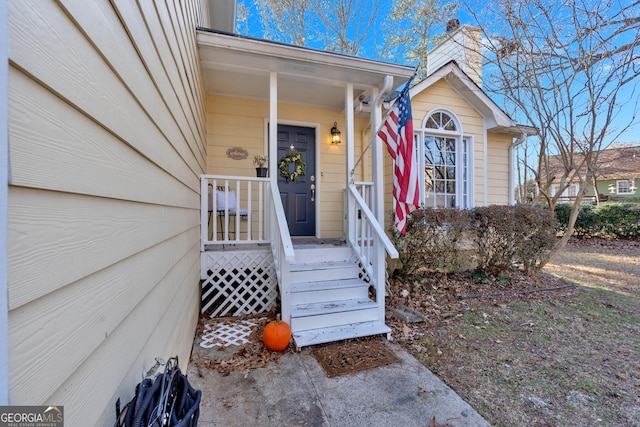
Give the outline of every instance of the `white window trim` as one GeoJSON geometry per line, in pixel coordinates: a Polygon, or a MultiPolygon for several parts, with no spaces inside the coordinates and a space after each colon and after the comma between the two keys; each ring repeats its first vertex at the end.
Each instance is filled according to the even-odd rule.
{"type": "Polygon", "coordinates": [[[616,194],[623,195],[630,195],[635,194],[635,190],[633,189],[635,186],[635,180],[616,180],[616,194]],[[620,184],[622,183],[629,183],[629,187],[628,185],[629,191],[624,192],[620,191],[620,184]]]}
{"type": "Polygon", "coordinates": [[[421,204],[426,207],[426,200],[425,179],[424,172],[425,168],[424,141],[426,135],[430,136],[451,138],[455,139],[456,149],[456,178],[455,182],[456,190],[455,207],[460,208],[468,208],[473,207],[475,202],[474,191],[474,137],[471,135],[465,135],[460,120],[454,112],[446,108],[434,108],[425,114],[420,128],[414,128],[414,132],[416,145],[415,150],[420,171],[420,189],[422,196],[421,204]],[[425,127],[427,120],[434,114],[440,112],[445,113],[451,117],[456,126],[457,131],[444,131],[425,127]],[[463,169],[466,165],[467,172],[467,184],[466,199],[464,198],[463,179],[462,181],[463,169]],[[467,160],[465,166],[463,163],[463,143],[467,141],[467,160]]]}

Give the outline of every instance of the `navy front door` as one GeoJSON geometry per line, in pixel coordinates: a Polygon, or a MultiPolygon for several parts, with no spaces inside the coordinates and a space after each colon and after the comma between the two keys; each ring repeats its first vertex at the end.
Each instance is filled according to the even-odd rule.
{"type": "MultiPolygon", "coordinates": [[[[315,236],[316,232],[315,203],[315,192],[317,185],[315,174],[315,129],[303,127],[286,125],[278,125],[278,140],[277,145],[278,159],[277,164],[279,165],[284,157],[291,153],[300,153],[305,163],[304,174],[291,181],[287,180],[278,168],[278,185],[291,236],[315,236]]],[[[295,171],[296,162],[291,161],[288,165],[288,173],[295,171]]]]}

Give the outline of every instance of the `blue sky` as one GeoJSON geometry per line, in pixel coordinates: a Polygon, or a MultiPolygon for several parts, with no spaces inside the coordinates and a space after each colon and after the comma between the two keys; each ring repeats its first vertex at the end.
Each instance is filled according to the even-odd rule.
{"type": "MultiPolygon", "coordinates": [[[[258,11],[254,1],[250,0],[239,0],[238,3],[244,3],[249,12],[249,31],[247,35],[260,38],[264,37],[264,29],[261,23],[258,11]]],[[[359,56],[370,57],[375,57],[376,48],[382,45],[385,31],[378,25],[373,26],[362,50],[359,56]]],[[[619,142],[632,142],[638,144],[640,143],[640,121],[636,118],[632,127],[615,140],[619,142]]],[[[618,127],[623,123],[628,123],[632,115],[633,111],[631,107],[633,100],[629,99],[628,107],[622,109],[617,117],[618,127]]],[[[463,6],[456,14],[456,16],[462,24],[474,22],[473,18],[465,14],[463,6]]],[[[379,16],[385,16],[391,7],[393,1],[389,0],[383,0],[380,6],[379,16]]],[[[325,46],[320,42],[309,43],[309,47],[322,49],[325,46]]],[[[491,96],[500,104],[499,100],[493,95],[491,96]]],[[[444,25],[438,31],[444,31],[444,25]]],[[[239,28],[240,33],[244,33],[243,29],[239,28]]],[[[516,120],[521,121],[519,117],[515,117],[516,120]]]]}

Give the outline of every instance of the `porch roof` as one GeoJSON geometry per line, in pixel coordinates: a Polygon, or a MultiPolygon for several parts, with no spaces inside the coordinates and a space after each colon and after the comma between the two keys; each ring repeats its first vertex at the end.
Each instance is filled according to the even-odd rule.
{"type": "Polygon", "coordinates": [[[278,101],[283,102],[309,105],[342,110],[345,104],[345,87],[348,82],[354,85],[354,98],[369,96],[373,87],[382,88],[386,76],[393,76],[393,88],[401,86],[413,75],[414,67],[395,64],[259,39],[208,29],[198,29],[197,35],[200,60],[206,89],[209,93],[269,100],[269,72],[278,72],[278,101]]]}

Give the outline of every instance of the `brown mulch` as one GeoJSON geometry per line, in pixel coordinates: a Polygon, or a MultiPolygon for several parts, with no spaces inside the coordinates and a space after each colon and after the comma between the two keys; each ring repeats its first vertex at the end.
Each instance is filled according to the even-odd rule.
{"type": "Polygon", "coordinates": [[[344,342],[338,342],[314,348],[312,353],[316,359],[324,369],[329,377],[333,377],[352,373],[367,369],[391,364],[399,361],[395,355],[380,339],[374,340],[364,339],[344,342]]]}

